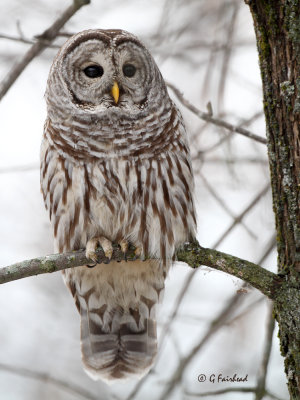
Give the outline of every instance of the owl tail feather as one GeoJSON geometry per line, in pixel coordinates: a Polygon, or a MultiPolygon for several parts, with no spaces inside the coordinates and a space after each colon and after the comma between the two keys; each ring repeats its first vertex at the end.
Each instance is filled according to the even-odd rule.
{"type": "Polygon", "coordinates": [[[162,298],[166,273],[160,262],[152,260],[142,261],[112,262],[108,265],[104,264],[98,264],[93,268],[79,267],[65,270],[64,279],[72,294],[81,317],[81,342],[82,358],[85,370],[89,376],[96,380],[101,379],[109,383],[118,380],[125,380],[129,378],[139,378],[146,374],[153,364],[157,351],[156,317],[155,316],[156,306],[162,298]]]}
{"type": "Polygon", "coordinates": [[[134,377],[139,378],[148,372],[154,361],[157,351],[156,321],[151,318],[146,318],[142,321],[139,321],[139,325],[134,321],[133,312],[126,314],[122,309],[116,310],[111,315],[111,330],[109,333],[94,315],[86,309],[81,307],[81,341],[82,357],[85,369],[89,376],[96,380],[101,379],[106,381],[119,380],[134,377]]]}
{"type": "Polygon", "coordinates": [[[146,374],[153,364],[157,351],[157,341],[155,311],[157,303],[161,300],[163,294],[165,274],[159,262],[150,260],[143,262],[129,262],[123,263],[111,262],[108,266],[104,264],[98,265],[91,269],[84,267],[79,267],[65,271],[64,276],[65,281],[73,296],[81,317],[81,342],[82,358],[85,370],[94,380],[101,379],[106,381],[123,380],[130,378],[139,378],[146,374]]]}

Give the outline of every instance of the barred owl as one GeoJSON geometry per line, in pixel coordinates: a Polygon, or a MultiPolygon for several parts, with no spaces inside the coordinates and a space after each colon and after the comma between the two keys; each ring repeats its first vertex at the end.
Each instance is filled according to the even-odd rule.
{"type": "Polygon", "coordinates": [[[56,57],[50,71],[46,90],[47,114],[41,148],[41,189],[53,229],[56,252],[62,252],[84,248],[88,258],[95,261],[93,269],[85,266],[64,270],[64,279],[73,296],[81,318],[81,342],[82,358],[85,370],[94,379],[115,380],[142,376],[151,368],[157,351],[157,341],[155,309],[164,288],[164,282],[176,248],[195,235],[196,222],[193,201],[193,175],[185,130],[180,113],[169,97],[163,78],[153,58],[138,38],[123,30],[87,30],[74,35],[63,46],[56,57]],[[124,254],[129,243],[133,244],[139,257],[136,261],[111,262],[107,264],[97,264],[95,249],[100,244],[109,259],[112,254],[112,242],[119,243],[124,254]]]}

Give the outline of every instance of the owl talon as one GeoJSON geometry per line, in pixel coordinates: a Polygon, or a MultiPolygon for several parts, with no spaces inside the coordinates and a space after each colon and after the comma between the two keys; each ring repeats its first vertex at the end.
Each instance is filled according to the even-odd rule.
{"type": "Polygon", "coordinates": [[[124,260],[127,261],[127,253],[129,244],[128,241],[123,239],[119,243],[122,253],[123,251],[124,256],[124,260]]]}
{"type": "Polygon", "coordinates": [[[135,251],[134,252],[136,257],[139,258],[141,256],[142,252],[142,247],[138,247],[140,246],[136,247],[135,251]]]}
{"type": "Polygon", "coordinates": [[[128,241],[126,240],[121,240],[119,243],[122,252],[125,253],[128,251],[128,241]]]}
{"type": "Polygon", "coordinates": [[[138,247],[140,246],[136,247],[134,252],[135,256],[133,257],[133,261],[140,259],[140,257],[142,253],[142,247],[138,247]]]}
{"type": "Polygon", "coordinates": [[[98,242],[99,242],[103,250],[106,257],[110,260],[112,256],[113,252],[112,242],[103,236],[102,236],[98,238],[98,242]]]}
{"type": "Polygon", "coordinates": [[[93,261],[97,264],[97,258],[96,249],[98,244],[98,240],[97,238],[93,238],[88,241],[86,247],[86,258],[87,258],[93,261]]]}
{"type": "Polygon", "coordinates": [[[97,262],[93,263],[95,264],[87,264],[86,267],[89,268],[94,268],[97,264],[97,262]]]}
{"type": "Polygon", "coordinates": [[[113,250],[112,243],[106,238],[102,236],[101,237],[93,238],[88,241],[86,247],[86,258],[87,258],[95,262],[95,265],[91,265],[90,268],[91,268],[96,265],[98,260],[97,258],[96,249],[98,245],[99,244],[100,244],[102,248],[107,259],[107,260],[103,262],[107,264],[109,263],[112,256],[113,250]]]}

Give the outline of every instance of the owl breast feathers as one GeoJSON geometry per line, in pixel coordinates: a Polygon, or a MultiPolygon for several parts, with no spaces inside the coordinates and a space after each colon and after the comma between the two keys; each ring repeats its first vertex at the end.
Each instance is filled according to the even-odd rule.
{"type": "Polygon", "coordinates": [[[122,30],[88,30],[79,33],[69,39],[60,50],[51,67],[46,90],[47,116],[41,148],[41,188],[53,229],[56,250],[61,252],[85,248],[88,258],[95,261],[95,248],[101,244],[107,256],[111,257],[111,242],[119,243],[124,253],[128,243],[133,243],[141,257],[146,256],[152,260],[143,261],[97,264],[92,269],[85,266],[64,270],[64,279],[72,294],[81,317],[81,340],[82,358],[86,372],[95,379],[113,380],[142,376],[151,368],[157,351],[155,308],[162,294],[166,275],[177,247],[194,236],[196,226],[193,199],[193,176],[188,145],[184,125],[179,111],[170,99],[162,76],[150,53],[136,37],[122,30]]]}

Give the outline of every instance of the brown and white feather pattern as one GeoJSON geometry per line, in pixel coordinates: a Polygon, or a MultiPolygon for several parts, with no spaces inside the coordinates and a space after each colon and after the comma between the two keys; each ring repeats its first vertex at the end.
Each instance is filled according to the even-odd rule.
{"type": "Polygon", "coordinates": [[[102,264],[90,269],[85,266],[65,270],[64,278],[74,298],[81,317],[81,337],[83,361],[87,372],[93,377],[109,380],[143,375],[152,366],[157,349],[155,309],[164,287],[164,281],[175,250],[179,245],[194,236],[196,227],[193,199],[193,176],[185,130],[179,111],[169,98],[161,75],[153,59],[138,39],[124,31],[84,31],[71,39],[63,46],[50,71],[46,95],[48,112],[41,149],[41,188],[53,228],[56,250],[62,252],[74,249],[85,248],[89,240],[103,236],[113,242],[127,241],[142,249],[143,254],[160,260],[142,261],[102,264]],[[72,73],[73,57],[75,66],[78,59],[87,57],[85,46],[89,51],[102,53],[92,61],[106,57],[102,64],[107,63],[114,73],[106,79],[118,80],[121,90],[119,105],[115,106],[107,95],[106,83],[92,99],[88,93],[85,101],[85,80],[81,89],[79,77],[76,85],[67,81],[68,73],[76,80],[76,71],[72,73]],[[117,64],[127,57],[135,60],[142,71],[135,88],[122,77],[117,64]]]}

